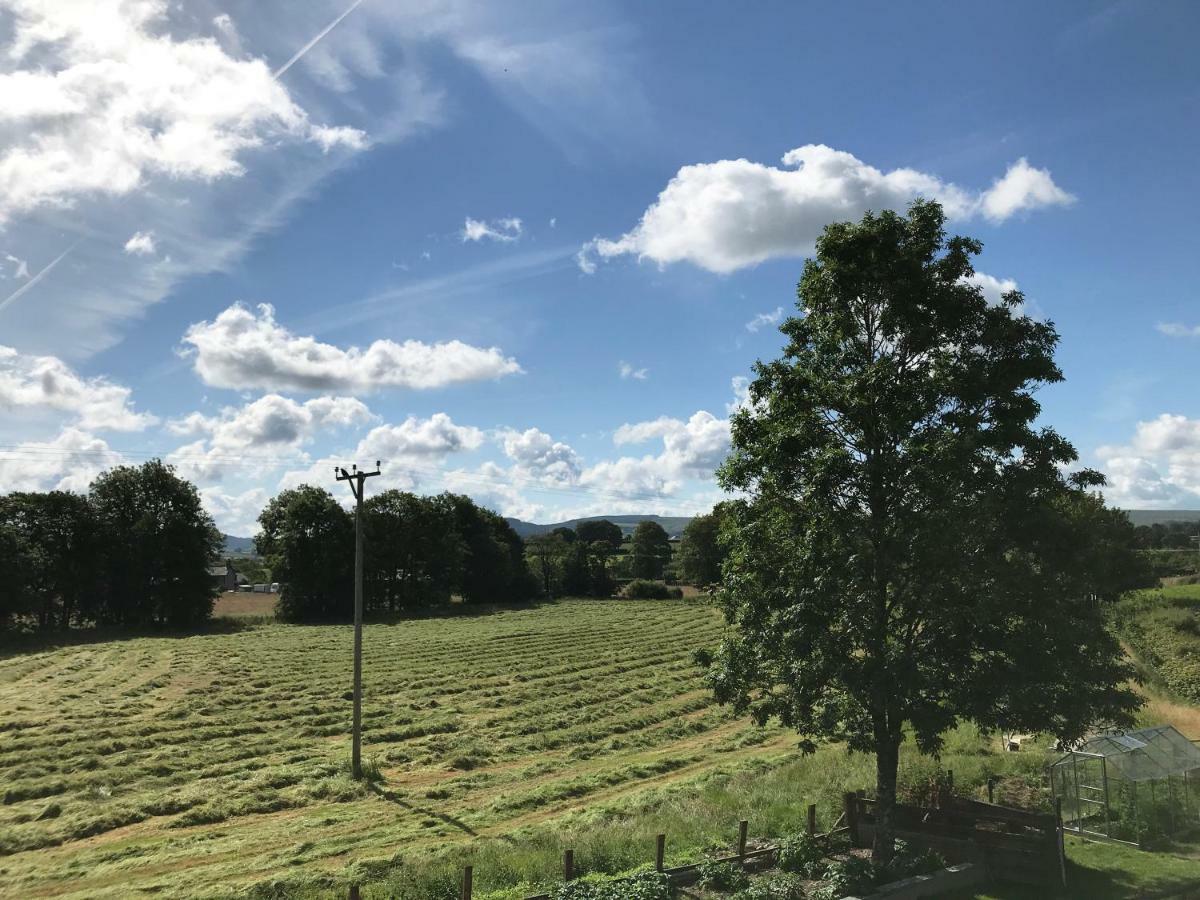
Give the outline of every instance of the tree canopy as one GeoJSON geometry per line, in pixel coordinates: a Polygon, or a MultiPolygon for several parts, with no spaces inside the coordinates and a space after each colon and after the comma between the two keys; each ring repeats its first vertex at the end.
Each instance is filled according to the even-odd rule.
{"type": "Polygon", "coordinates": [[[1037,425],[1036,389],[1063,379],[1053,357],[1058,337],[1052,325],[1023,315],[1022,296],[1014,291],[992,306],[970,278],[979,241],[945,235],[943,210],[934,202],[916,202],[906,216],[888,212],[826,227],[798,285],[799,313],[780,326],[787,342],[781,359],[756,365],[747,407],[732,418],[732,453],[718,474],[722,487],[744,495],[726,506],[732,520],[721,599],[732,629],[716,657],[704,657],[716,696],[763,721],[774,716],[803,734],[805,750],[826,738],[875,754],[880,822],[873,854],[890,859],[899,748],[908,733],[923,751],[937,752],[945,732],[961,720],[1076,739],[1096,722],[1128,722],[1139,701],[1127,685],[1133,674],[1104,625],[1093,595],[1106,595],[1111,572],[1090,573],[1102,523],[1091,491],[1102,481],[1097,473],[1062,474],[1077,454],[1052,428],[1037,425]]]}
{"type": "Polygon", "coordinates": [[[718,505],[711,514],[695,516],[684,529],[679,550],[679,564],[684,581],[699,585],[710,585],[720,581],[721,567],[726,554],[720,542],[720,533],[722,518],[722,506],[718,505]]]}
{"type": "Polygon", "coordinates": [[[623,535],[620,527],[607,519],[580,521],[575,529],[578,540],[588,543],[603,542],[607,544],[611,550],[615,551],[620,549],[623,539],[623,535]]]}
{"type": "Polygon", "coordinates": [[[631,550],[631,570],[634,578],[655,579],[661,578],[672,553],[668,534],[659,523],[646,519],[638,524],[633,534],[631,550]]]}

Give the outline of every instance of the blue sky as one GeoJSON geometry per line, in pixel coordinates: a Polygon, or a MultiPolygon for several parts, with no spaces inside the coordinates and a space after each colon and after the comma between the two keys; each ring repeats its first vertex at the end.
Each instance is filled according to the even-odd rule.
{"type": "Polygon", "coordinates": [[[824,223],[929,195],[946,202],[952,230],[981,238],[980,285],[992,297],[1011,281],[1059,328],[1066,383],[1043,391],[1044,417],[1077,445],[1082,461],[1109,474],[1109,499],[1127,507],[1200,507],[1200,409],[1194,388],[1200,334],[1195,223],[1200,79],[1194,46],[1200,12],[1191,2],[1007,4],[382,3],[211,2],[0,0],[0,488],[82,488],[105,466],[163,455],[195,482],[224,530],[248,534],[264,501],[283,487],[307,481],[333,488],[332,464],[384,460],[379,487],[464,491],[508,514],[542,521],[599,512],[701,513],[720,497],[710,474],[728,447],[727,418],[753,360],[775,356],[805,254],[824,223]]]}

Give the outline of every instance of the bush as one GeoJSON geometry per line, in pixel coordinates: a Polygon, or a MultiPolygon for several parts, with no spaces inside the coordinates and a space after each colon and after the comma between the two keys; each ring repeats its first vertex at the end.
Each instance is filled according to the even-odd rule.
{"type": "Polygon", "coordinates": [[[633,579],[622,591],[622,596],[628,599],[679,599],[683,596],[681,588],[671,588],[661,582],[645,579],[633,579]]]}
{"type": "Polygon", "coordinates": [[[877,869],[870,860],[859,857],[851,857],[845,860],[832,863],[827,867],[824,883],[811,895],[814,900],[836,900],[848,896],[871,892],[877,880],[877,869]]]}
{"type": "Polygon", "coordinates": [[[551,892],[551,900],[668,900],[671,896],[668,877],[664,874],[656,872],[644,872],[632,875],[618,876],[589,875],[577,880],[561,885],[551,892]]]}
{"type": "Polygon", "coordinates": [[[805,894],[801,878],[795,874],[783,873],[757,882],[736,894],[731,900],[803,900],[805,894]]]}
{"type": "Polygon", "coordinates": [[[749,887],[749,878],[743,870],[735,864],[709,860],[699,865],[699,887],[710,890],[739,891],[749,887]]]}
{"type": "Polygon", "coordinates": [[[784,872],[797,873],[810,878],[819,877],[826,868],[825,860],[826,852],[824,845],[815,837],[804,833],[799,833],[785,836],[779,841],[778,866],[784,872]]]}
{"type": "Polygon", "coordinates": [[[928,874],[946,867],[946,860],[936,850],[916,848],[901,840],[896,840],[894,857],[887,867],[887,879],[892,880],[899,880],[917,875],[928,874]]]}

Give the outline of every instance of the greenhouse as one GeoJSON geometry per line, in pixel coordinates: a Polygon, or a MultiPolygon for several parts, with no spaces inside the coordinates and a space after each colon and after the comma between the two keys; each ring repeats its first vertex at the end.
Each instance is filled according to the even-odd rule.
{"type": "Polygon", "coordinates": [[[1091,737],[1050,766],[1050,783],[1053,796],[1060,799],[1064,830],[1086,837],[1142,845],[1154,844],[1200,823],[1200,749],[1171,725],[1164,725],[1127,732],[1107,732],[1091,737]]]}

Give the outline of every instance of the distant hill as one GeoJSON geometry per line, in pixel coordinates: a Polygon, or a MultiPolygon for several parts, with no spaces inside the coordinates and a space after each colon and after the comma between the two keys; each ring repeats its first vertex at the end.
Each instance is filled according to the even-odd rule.
{"type": "Polygon", "coordinates": [[[233,536],[234,535],[223,534],[224,542],[224,550],[223,552],[225,556],[239,556],[244,557],[256,555],[253,538],[233,536]]]}
{"type": "Polygon", "coordinates": [[[651,515],[601,515],[573,519],[562,522],[539,524],[512,518],[505,519],[522,538],[549,532],[558,527],[576,528],[580,522],[606,519],[619,526],[625,535],[631,535],[641,521],[654,521],[660,524],[670,537],[679,537],[692,518],[651,515]]]}
{"type": "Polygon", "coordinates": [[[1181,510],[1177,509],[1159,510],[1142,509],[1144,510],[1125,510],[1130,520],[1135,526],[1159,524],[1181,521],[1193,521],[1200,522],[1200,510],[1181,510]]]}

